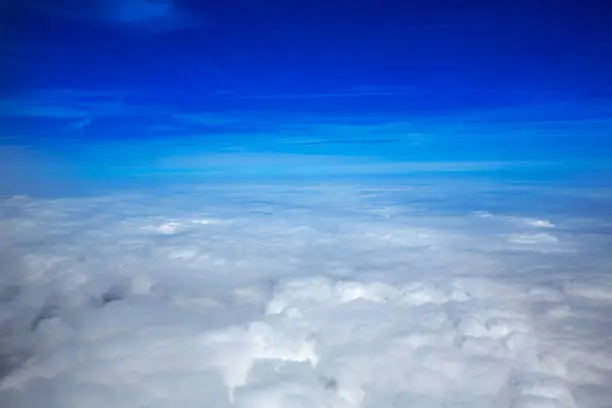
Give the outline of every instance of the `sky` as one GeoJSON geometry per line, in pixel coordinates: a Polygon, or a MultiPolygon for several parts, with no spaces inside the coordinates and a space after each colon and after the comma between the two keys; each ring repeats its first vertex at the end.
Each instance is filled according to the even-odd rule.
{"type": "Polygon", "coordinates": [[[612,7],[603,0],[463,1],[307,0],[0,0],[0,407],[9,408],[461,408],[609,408],[612,397],[612,77],[612,7]]]}
{"type": "Polygon", "coordinates": [[[603,174],[609,171],[612,87],[609,74],[612,70],[612,8],[603,1],[367,1],[297,1],[235,0],[219,2],[180,0],[7,1],[2,10],[4,82],[1,89],[2,147],[8,156],[32,157],[22,168],[48,162],[32,173],[43,174],[52,166],[65,178],[122,179],[145,174],[196,173],[209,177],[265,177],[383,173],[404,174],[416,171],[414,163],[432,163],[418,168],[465,169],[475,162],[474,170],[510,168],[529,173],[577,169],[603,174]]]}

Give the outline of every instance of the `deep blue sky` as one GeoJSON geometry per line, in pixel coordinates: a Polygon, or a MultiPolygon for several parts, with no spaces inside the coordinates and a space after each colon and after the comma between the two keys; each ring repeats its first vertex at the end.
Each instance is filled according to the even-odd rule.
{"type": "Polygon", "coordinates": [[[306,156],[306,168],[322,158],[368,157],[378,163],[434,162],[607,161],[611,150],[612,80],[612,5],[606,0],[460,1],[303,0],[235,0],[213,1],[183,0],[10,0],[3,12],[3,61],[6,74],[2,83],[3,144],[32,146],[65,158],[100,162],[104,150],[121,169],[164,163],[189,163],[188,169],[199,169],[193,158],[202,157],[219,172],[252,159],[255,167],[290,168],[293,159],[281,155],[306,156]]]}
{"type": "Polygon", "coordinates": [[[27,67],[22,76],[23,86],[145,88],[187,97],[194,91],[207,93],[225,89],[241,94],[306,93],[344,91],[353,87],[373,86],[406,87],[423,94],[458,99],[459,94],[467,93],[470,99],[516,100],[518,92],[521,98],[590,97],[610,97],[612,62],[612,5],[603,0],[571,1],[566,0],[534,1],[377,1],[373,0],[279,1],[254,0],[228,1],[175,1],[164,11],[147,19],[148,9],[155,8],[155,0],[22,0],[8,10],[12,28],[12,51],[27,67]]]}

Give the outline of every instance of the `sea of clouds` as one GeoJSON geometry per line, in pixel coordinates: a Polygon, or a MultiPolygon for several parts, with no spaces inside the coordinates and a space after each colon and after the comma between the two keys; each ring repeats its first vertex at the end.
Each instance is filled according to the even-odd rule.
{"type": "Polygon", "coordinates": [[[612,400],[612,244],[611,196],[606,189],[448,182],[382,186],[339,183],[304,186],[260,185],[194,185],[111,192],[73,198],[11,197],[0,201],[0,406],[8,408],[189,408],[193,407],[288,408],[491,408],[609,408],[612,400]]]}

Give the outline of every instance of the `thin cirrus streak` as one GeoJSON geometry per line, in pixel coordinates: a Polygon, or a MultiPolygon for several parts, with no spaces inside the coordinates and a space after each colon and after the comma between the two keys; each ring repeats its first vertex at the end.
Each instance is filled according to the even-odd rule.
{"type": "Polygon", "coordinates": [[[372,97],[399,96],[405,96],[414,95],[414,91],[406,90],[398,90],[378,91],[374,90],[372,91],[363,90],[363,91],[327,93],[313,93],[279,94],[240,95],[235,96],[238,99],[250,100],[263,99],[314,99],[337,98],[349,98],[372,97]]]}

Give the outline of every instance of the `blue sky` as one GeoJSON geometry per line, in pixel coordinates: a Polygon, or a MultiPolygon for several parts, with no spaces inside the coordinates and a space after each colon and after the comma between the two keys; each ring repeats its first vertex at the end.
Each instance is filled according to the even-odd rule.
{"type": "Polygon", "coordinates": [[[6,35],[1,50],[9,74],[2,85],[2,145],[33,151],[84,175],[100,177],[164,171],[262,175],[332,173],[401,172],[435,168],[461,170],[545,164],[544,168],[574,166],[606,166],[612,150],[610,134],[612,127],[612,26],[612,8],[603,1],[369,1],[298,1],[234,0],[230,1],[162,0],[26,0],[8,3],[3,16],[6,35]]]}
{"type": "Polygon", "coordinates": [[[255,408],[504,407],[609,408],[612,397],[612,154],[612,0],[0,0],[0,407],[91,408],[176,407],[255,408]]]}

